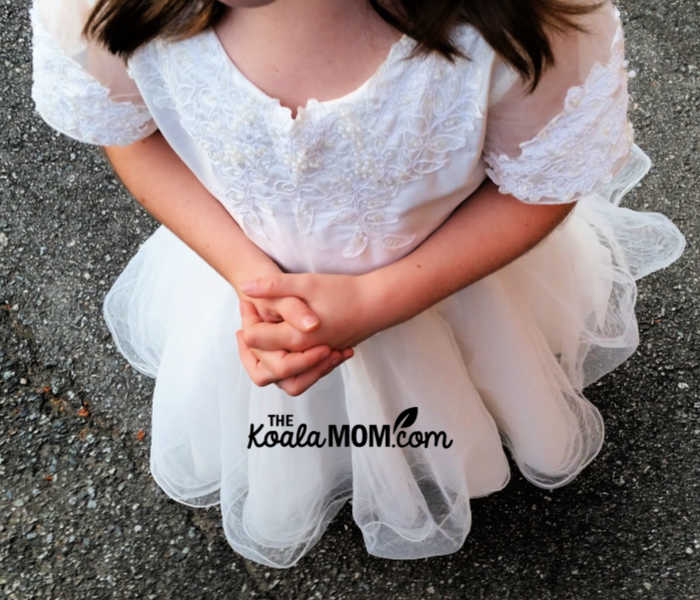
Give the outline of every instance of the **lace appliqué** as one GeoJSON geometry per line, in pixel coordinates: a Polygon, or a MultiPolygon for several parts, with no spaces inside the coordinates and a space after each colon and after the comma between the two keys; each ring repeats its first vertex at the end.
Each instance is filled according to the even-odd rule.
{"type": "MultiPolygon", "coordinates": [[[[472,134],[482,123],[482,67],[489,61],[479,54],[492,50],[468,29],[461,32],[471,42],[465,53],[472,58],[471,65],[455,67],[438,55],[422,58],[408,66],[389,57],[378,73],[361,92],[336,101],[321,102],[311,99],[293,122],[288,111],[241,79],[211,30],[175,43],[155,40],[138,51],[129,66],[145,97],[163,109],[175,111],[183,127],[205,154],[219,189],[213,192],[250,237],[252,233],[273,241],[280,225],[292,221],[302,235],[311,236],[333,227],[344,242],[343,257],[350,259],[361,255],[373,242],[390,251],[414,242],[416,235],[402,230],[397,206],[392,204],[401,187],[445,166],[451,153],[472,143],[475,156],[480,150],[480,135],[472,134]]],[[[408,36],[398,43],[397,52],[414,43],[408,36]]]]}
{"type": "Polygon", "coordinates": [[[64,52],[42,23],[36,10],[33,6],[30,11],[33,30],[33,74],[32,97],[39,115],[53,128],[81,142],[102,145],[128,145],[153,133],[157,128],[146,106],[125,102],[118,102],[109,98],[109,90],[100,83],[64,52]]]}
{"type": "Polygon", "coordinates": [[[614,175],[610,168],[630,152],[634,138],[633,128],[627,117],[628,96],[627,89],[627,62],[624,58],[624,40],[619,10],[614,8],[617,26],[611,46],[610,60],[605,64],[595,63],[583,84],[568,89],[563,109],[533,138],[520,144],[522,152],[515,158],[489,151],[484,152],[484,159],[487,164],[486,173],[502,194],[512,194],[524,202],[550,204],[571,202],[577,196],[591,192],[599,186],[609,183],[614,175]]]}

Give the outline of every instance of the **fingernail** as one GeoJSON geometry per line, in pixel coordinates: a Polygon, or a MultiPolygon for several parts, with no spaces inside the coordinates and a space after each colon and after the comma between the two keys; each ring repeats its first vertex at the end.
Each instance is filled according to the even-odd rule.
{"type": "Polygon", "coordinates": [[[307,316],[302,319],[302,325],[305,329],[309,329],[313,327],[318,323],[318,319],[315,318],[310,316],[307,316]]]}
{"type": "Polygon", "coordinates": [[[334,355],[331,361],[331,362],[333,366],[337,366],[341,361],[341,357],[334,355]]]}

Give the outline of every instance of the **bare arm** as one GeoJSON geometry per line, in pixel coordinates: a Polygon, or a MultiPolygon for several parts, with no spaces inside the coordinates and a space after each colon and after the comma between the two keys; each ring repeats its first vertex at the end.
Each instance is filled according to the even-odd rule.
{"type": "Polygon", "coordinates": [[[172,149],[159,131],[146,138],[127,146],[105,146],[104,151],[123,183],[141,205],[157,220],[167,227],[236,288],[237,282],[249,277],[282,272],[279,266],[249,239],[219,201],[210,194],[172,149]]]}
{"type": "MultiPolygon", "coordinates": [[[[281,267],[248,238],[222,204],[211,195],[169,145],[159,131],[144,139],[127,146],[105,146],[104,150],[113,167],[127,188],[147,211],[182,240],[233,286],[239,296],[243,321],[260,319],[256,308],[262,313],[273,309],[296,327],[305,331],[304,318],[316,316],[306,303],[297,298],[285,298],[272,305],[269,301],[254,300],[239,292],[238,283],[254,277],[282,273],[281,267]]],[[[346,349],[344,353],[321,344],[300,353],[268,353],[249,348],[239,338],[239,352],[241,359],[251,378],[258,386],[274,382],[290,394],[297,394],[352,355],[352,350],[346,349]]]]}
{"type": "Polygon", "coordinates": [[[575,206],[575,202],[551,205],[533,205],[522,202],[511,195],[501,194],[493,182],[486,180],[484,184],[458,207],[438,229],[410,254],[395,262],[363,275],[370,304],[376,308],[376,315],[383,328],[399,323],[417,314],[455,292],[492,273],[519,257],[537,244],[557,226],[575,206]],[[396,289],[409,289],[411,293],[397,294],[396,289]]]}

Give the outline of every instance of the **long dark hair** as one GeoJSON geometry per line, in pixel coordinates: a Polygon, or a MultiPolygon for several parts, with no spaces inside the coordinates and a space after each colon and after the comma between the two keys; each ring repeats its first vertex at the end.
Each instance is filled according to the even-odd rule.
{"type": "MultiPolygon", "coordinates": [[[[452,28],[459,23],[468,23],[475,27],[489,44],[527,80],[531,78],[530,91],[534,90],[538,83],[543,69],[555,63],[546,30],[547,26],[562,33],[571,28],[583,33],[590,33],[570,17],[590,13],[604,5],[609,0],[605,0],[592,4],[577,4],[570,0],[397,0],[392,3],[379,0],[368,0],[372,8],[388,23],[417,41],[416,53],[438,52],[452,62],[457,55],[466,58],[449,39],[452,28]]],[[[174,39],[189,37],[213,25],[220,19],[227,7],[216,0],[98,0],[85,25],[82,33],[104,45],[109,51],[126,59],[140,46],[158,36],[174,39]]]]}

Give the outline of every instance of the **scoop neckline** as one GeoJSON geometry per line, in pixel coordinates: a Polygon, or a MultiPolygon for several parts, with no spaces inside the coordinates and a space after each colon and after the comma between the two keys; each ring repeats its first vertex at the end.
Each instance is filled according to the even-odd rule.
{"type": "Polygon", "coordinates": [[[295,126],[306,118],[314,106],[327,107],[347,102],[359,97],[379,80],[384,72],[394,60],[398,53],[399,49],[412,39],[405,32],[392,44],[384,59],[370,76],[360,86],[341,96],[326,100],[319,100],[313,97],[308,98],[305,105],[297,107],[296,117],[292,117],[292,111],[289,107],[282,105],[281,100],[268,94],[259,87],[243,74],[228,53],[214,28],[210,27],[205,31],[211,38],[218,52],[226,63],[229,71],[243,85],[265,102],[271,105],[276,111],[280,118],[287,122],[289,127],[295,126]]]}

